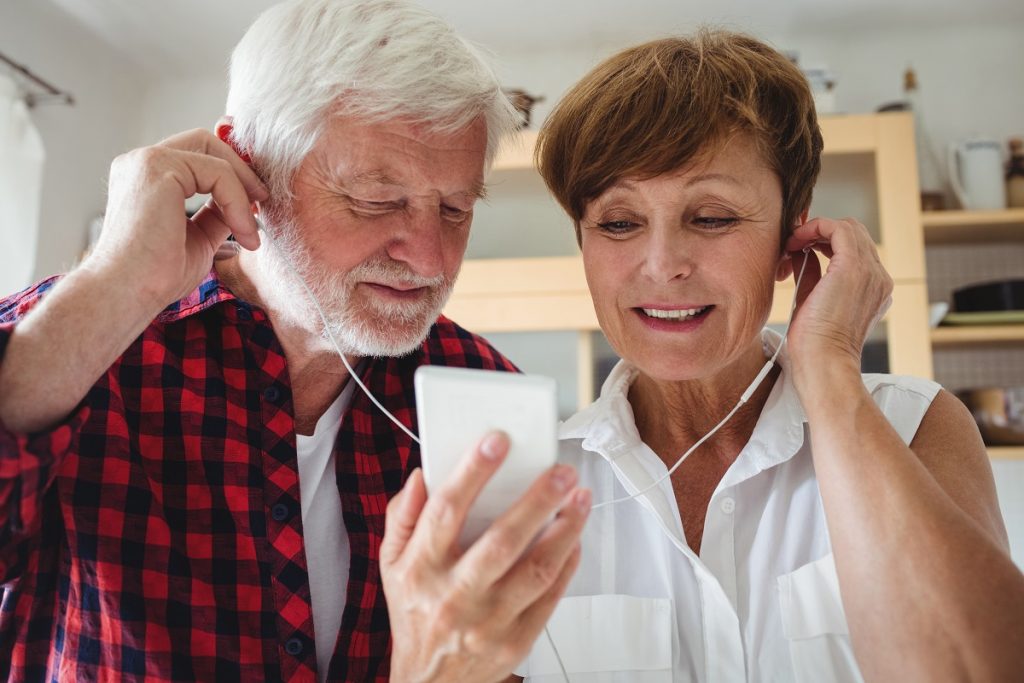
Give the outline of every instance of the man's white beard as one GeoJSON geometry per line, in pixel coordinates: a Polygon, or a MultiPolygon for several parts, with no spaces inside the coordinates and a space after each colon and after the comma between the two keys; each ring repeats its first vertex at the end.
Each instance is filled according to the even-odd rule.
{"type": "Polygon", "coordinates": [[[430,279],[418,276],[402,263],[381,254],[361,263],[346,273],[328,272],[312,258],[311,252],[297,237],[299,229],[293,220],[289,220],[278,226],[266,226],[273,237],[273,244],[267,244],[257,252],[259,267],[273,294],[275,311],[290,323],[304,327],[316,326],[325,341],[329,340],[328,331],[345,355],[385,357],[406,355],[422,344],[450,296],[454,281],[441,275],[430,279]],[[389,302],[355,289],[362,282],[429,288],[427,294],[419,300],[410,302],[389,302]],[[325,329],[315,305],[296,277],[296,271],[311,290],[329,326],[325,329]]]}

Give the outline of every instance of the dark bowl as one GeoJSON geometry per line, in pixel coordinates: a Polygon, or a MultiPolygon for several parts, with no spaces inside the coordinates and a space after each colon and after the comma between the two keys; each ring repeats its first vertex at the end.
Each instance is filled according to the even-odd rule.
{"type": "Polygon", "coordinates": [[[958,312],[973,312],[1019,310],[1024,310],[1024,279],[1017,279],[976,284],[960,288],[953,292],[954,310],[958,312]]]}

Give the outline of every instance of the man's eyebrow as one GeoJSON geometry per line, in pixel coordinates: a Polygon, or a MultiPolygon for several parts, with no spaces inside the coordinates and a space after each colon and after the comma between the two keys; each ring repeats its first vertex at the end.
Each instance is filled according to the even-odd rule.
{"type": "Polygon", "coordinates": [[[480,200],[486,199],[488,193],[485,182],[481,180],[474,184],[465,194],[475,199],[480,200]]]}
{"type": "Polygon", "coordinates": [[[372,170],[370,171],[363,171],[355,173],[352,177],[352,181],[357,184],[373,184],[392,185],[397,186],[402,184],[390,176],[385,171],[379,170],[372,170]]]}
{"type": "MultiPolygon", "coordinates": [[[[352,183],[358,185],[372,184],[402,187],[402,183],[389,176],[384,170],[372,170],[370,171],[362,171],[355,173],[352,177],[352,183]]],[[[487,190],[485,182],[482,179],[473,184],[470,188],[465,191],[456,193],[457,194],[480,200],[485,199],[487,195],[487,190]]]]}

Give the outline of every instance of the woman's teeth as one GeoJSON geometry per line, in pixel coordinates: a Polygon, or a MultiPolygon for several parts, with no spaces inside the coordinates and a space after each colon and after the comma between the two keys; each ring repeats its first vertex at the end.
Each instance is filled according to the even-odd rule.
{"type": "Polygon", "coordinates": [[[687,319],[693,317],[702,313],[708,309],[708,307],[702,307],[693,309],[680,309],[670,310],[643,308],[643,312],[650,317],[662,319],[678,321],[687,319]]]}

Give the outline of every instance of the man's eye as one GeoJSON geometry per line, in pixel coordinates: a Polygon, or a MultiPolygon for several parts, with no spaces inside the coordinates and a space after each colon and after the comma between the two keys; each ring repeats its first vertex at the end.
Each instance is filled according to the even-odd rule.
{"type": "Polygon", "coordinates": [[[446,218],[453,220],[461,220],[467,217],[470,212],[459,208],[447,205],[442,205],[441,209],[442,215],[446,218]]]}
{"type": "Polygon", "coordinates": [[[351,198],[351,202],[354,207],[362,211],[374,213],[383,213],[400,208],[400,203],[396,202],[384,202],[360,200],[351,198]]]}

